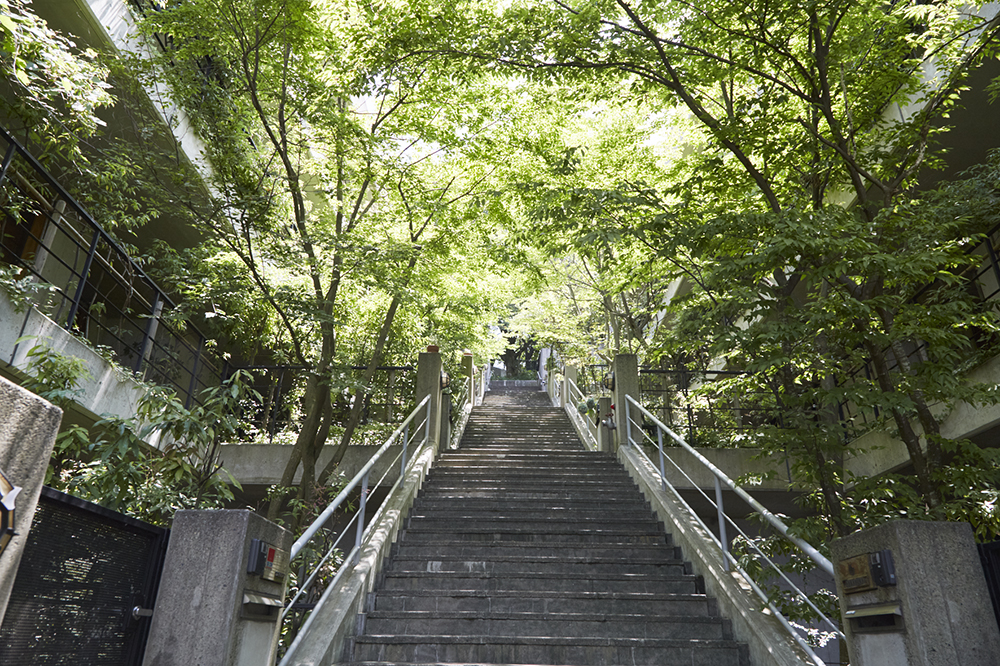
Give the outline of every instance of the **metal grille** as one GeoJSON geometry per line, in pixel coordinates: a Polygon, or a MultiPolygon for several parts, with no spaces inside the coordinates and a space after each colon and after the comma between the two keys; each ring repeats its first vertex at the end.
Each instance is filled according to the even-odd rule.
{"type": "Polygon", "coordinates": [[[0,633],[0,663],[41,665],[136,666],[140,665],[150,622],[149,618],[133,619],[132,608],[150,606],[155,597],[166,539],[167,531],[45,487],[39,502],[0,633]]]}

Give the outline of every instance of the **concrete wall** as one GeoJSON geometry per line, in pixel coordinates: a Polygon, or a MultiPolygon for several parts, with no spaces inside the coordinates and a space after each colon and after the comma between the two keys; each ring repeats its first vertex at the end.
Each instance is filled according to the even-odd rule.
{"type": "Polygon", "coordinates": [[[0,558],[0,623],[2,623],[10,593],[27,539],[62,415],[61,410],[22,388],[0,378],[0,467],[11,484],[22,489],[14,498],[15,517],[14,534],[0,558]]]}
{"type": "Polygon", "coordinates": [[[34,309],[29,307],[25,312],[17,313],[5,291],[0,290],[0,372],[16,382],[25,375],[29,363],[28,353],[35,345],[45,343],[61,354],[83,360],[91,376],[80,381],[81,396],[76,404],[82,413],[93,420],[106,413],[124,417],[134,416],[141,391],[129,374],[118,371],[106,360],[60,326],[34,309]],[[18,343],[19,338],[30,338],[18,343]]]}
{"type": "Polygon", "coordinates": [[[830,544],[834,563],[841,571],[837,578],[837,589],[852,665],[857,666],[982,666],[1000,664],[1000,636],[970,524],[965,523],[898,520],[850,535],[830,544]],[[864,568],[848,568],[850,559],[889,549],[895,568],[895,584],[866,589],[860,584],[851,592],[845,592],[844,578],[857,580],[864,568]],[[852,620],[849,612],[855,615],[867,612],[872,614],[852,620]]]}
{"type": "MultiPolygon", "coordinates": [[[[854,474],[862,476],[873,476],[903,467],[909,463],[909,455],[903,442],[890,435],[887,430],[873,430],[851,443],[851,454],[845,458],[845,467],[854,474]]],[[[934,407],[934,411],[941,419],[941,434],[948,438],[963,438],[972,437],[1000,426],[1000,405],[975,406],[960,401],[948,414],[942,404],[934,407]]],[[[971,371],[967,376],[967,381],[971,383],[1000,384],[1000,355],[985,362],[971,371]]],[[[921,432],[919,424],[913,423],[917,433],[921,432]]]]}

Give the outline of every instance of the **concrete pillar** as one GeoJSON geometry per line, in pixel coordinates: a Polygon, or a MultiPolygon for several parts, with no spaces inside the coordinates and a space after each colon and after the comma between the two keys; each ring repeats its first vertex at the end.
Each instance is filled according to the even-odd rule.
{"type": "Polygon", "coordinates": [[[452,428],[451,427],[451,417],[452,395],[449,393],[442,393],[441,398],[440,423],[440,445],[446,449],[450,448],[452,428]]]}
{"type": "MultiPolygon", "coordinates": [[[[598,451],[609,453],[615,452],[616,430],[608,427],[605,424],[612,413],[611,404],[612,406],[612,397],[600,397],[598,400],[598,411],[600,420],[597,431],[598,435],[598,451]]],[[[612,424],[615,422],[610,420],[612,424]]]]}
{"type": "Polygon", "coordinates": [[[416,384],[416,400],[418,404],[426,395],[431,397],[430,403],[431,409],[430,421],[429,442],[440,443],[441,386],[441,380],[442,360],[437,350],[419,353],[416,384]]]}
{"type": "Polygon", "coordinates": [[[474,359],[472,352],[468,350],[463,351],[462,365],[463,374],[468,387],[467,401],[470,406],[475,406],[475,400],[474,359]]]}
{"type": "MultiPolygon", "coordinates": [[[[617,441],[619,446],[628,444],[628,433],[626,421],[626,394],[639,402],[640,398],[637,356],[633,354],[617,354],[614,359],[612,369],[614,376],[614,386],[613,393],[615,409],[615,420],[617,428],[617,441]]],[[[642,421],[633,414],[633,421],[642,421]]],[[[632,437],[638,439],[636,435],[632,437]]]]}
{"type": "Polygon", "coordinates": [[[176,513],[172,526],[161,580],[142,666],[189,666],[193,664],[224,666],[258,666],[274,663],[278,622],[284,597],[292,534],[281,527],[248,510],[182,511],[176,513]],[[249,572],[252,564],[259,564],[259,568],[249,572]]]}
{"type": "MultiPolygon", "coordinates": [[[[574,366],[564,365],[563,371],[564,377],[564,381],[562,387],[562,394],[560,398],[560,406],[565,408],[567,404],[572,404],[572,396],[570,390],[570,381],[576,384],[578,380],[578,369],[574,366]]],[[[577,405],[570,405],[575,409],[577,405]]]]}
{"type": "Polygon", "coordinates": [[[0,469],[14,489],[4,486],[2,502],[9,508],[14,507],[13,535],[0,556],[0,623],[2,621],[27,539],[62,416],[62,410],[19,386],[0,377],[0,469]]]}
{"type": "Polygon", "coordinates": [[[976,666],[1000,663],[1000,635],[970,524],[965,523],[897,520],[832,541],[831,552],[837,575],[836,582],[851,664],[855,666],[976,666]]]}

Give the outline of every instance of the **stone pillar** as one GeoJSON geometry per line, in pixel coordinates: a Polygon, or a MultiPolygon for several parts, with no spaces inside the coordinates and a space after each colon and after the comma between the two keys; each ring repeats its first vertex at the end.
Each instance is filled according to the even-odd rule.
{"type": "Polygon", "coordinates": [[[1000,636],[970,524],[965,523],[897,520],[832,541],[831,552],[837,575],[836,582],[851,665],[856,666],[976,666],[1000,663],[1000,636]]]}
{"type": "MultiPolygon", "coordinates": [[[[614,375],[614,386],[613,393],[615,409],[615,421],[617,428],[617,438],[618,446],[626,445],[628,441],[628,433],[626,421],[626,394],[639,402],[640,398],[637,356],[633,354],[619,354],[615,356],[612,368],[614,375]]],[[[633,421],[642,421],[633,414],[633,421]]],[[[638,439],[637,434],[632,437],[638,439]]]]}
{"type": "Polygon", "coordinates": [[[611,406],[612,402],[612,397],[600,397],[598,400],[598,411],[600,420],[597,428],[598,438],[598,451],[612,454],[615,450],[616,430],[607,426],[606,423],[614,424],[613,418],[609,416],[612,412],[611,406]]]}
{"type": "Polygon", "coordinates": [[[62,416],[62,410],[24,389],[0,377],[0,468],[7,479],[18,491],[10,491],[4,503],[14,507],[13,535],[0,556],[0,622],[2,622],[31,525],[62,416]]]}
{"type": "Polygon", "coordinates": [[[470,406],[474,406],[476,394],[474,376],[474,359],[471,351],[464,350],[462,360],[462,370],[467,382],[468,390],[467,401],[470,406]]]}
{"type": "MultiPolygon", "coordinates": [[[[562,387],[562,393],[560,397],[560,406],[565,407],[572,402],[572,396],[570,390],[570,381],[577,384],[578,378],[578,369],[574,366],[564,365],[563,371],[564,377],[564,381],[562,387]]],[[[570,405],[575,409],[577,405],[570,405]]]]}
{"type": "Polygon", "coordinates": [[[418,404],[426,395],[431,397],[430,403],[431,407],[429,441],[433,443],[440,442],[441,385],[441,377],[442,363],[440,355],[434,347],[434,351],[423,352],[419,354],[416,385],[416,400],[418,404]]]}
{"type": "Polygon", "coordinates": [[[281,527],[248,510],[181,511],[175,514],[142,666],[189,666],[193,664],[212,664],[218,666],[258,666],[274,663],[278,621],[283,604],[292,534],[281,527]]]}

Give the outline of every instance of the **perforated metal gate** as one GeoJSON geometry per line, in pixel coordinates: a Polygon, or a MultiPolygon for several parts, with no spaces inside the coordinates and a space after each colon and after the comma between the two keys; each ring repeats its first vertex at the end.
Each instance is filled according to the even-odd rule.
{"type": "Polygon", "coordinates": [[[39,502],[0,632],[0,664],[30,665],[140,666],[151,619],[133,614],[135,607],[147,608],[154,602],[167,539],[167,531],[45,487],[39,502]]]}
{"type": "Polygon", "coordinates": [[[1000,541],[995,541],[991,543],[978,545],[979,553],[983,566],[988,588],[993,606],[998,625],[1000,625],[1000,541]]]}

